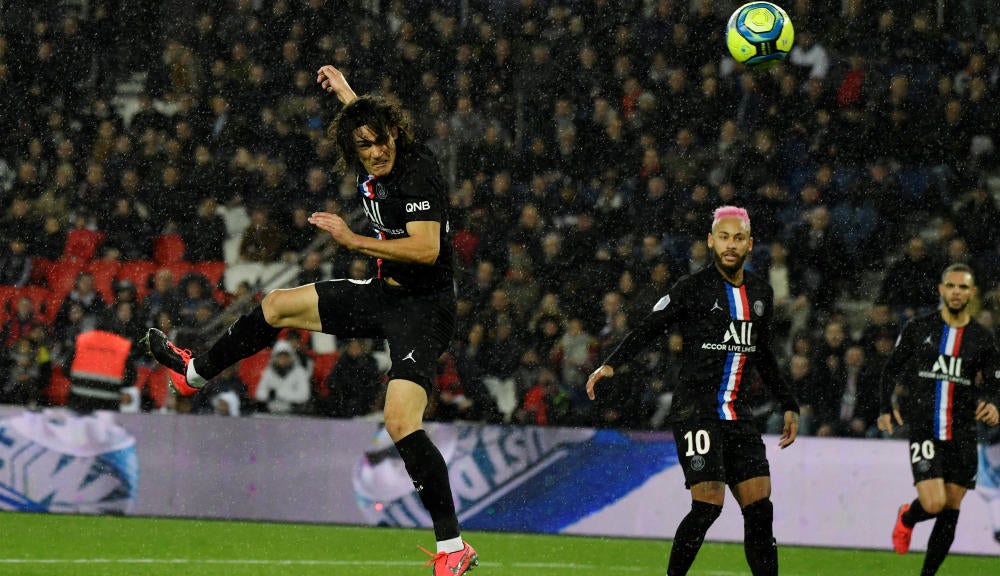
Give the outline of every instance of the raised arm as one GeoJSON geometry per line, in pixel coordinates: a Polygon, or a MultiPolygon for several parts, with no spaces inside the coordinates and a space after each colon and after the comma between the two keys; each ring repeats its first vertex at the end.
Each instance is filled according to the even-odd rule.
{"type": "Polygon", "coordinates": [[[331,65],[326,65],[317,70],[317,81],[325,91],[335,93],[341,103],[346,105],[358,97],[348,83],[343,73],[338,69],[331,65]]]}

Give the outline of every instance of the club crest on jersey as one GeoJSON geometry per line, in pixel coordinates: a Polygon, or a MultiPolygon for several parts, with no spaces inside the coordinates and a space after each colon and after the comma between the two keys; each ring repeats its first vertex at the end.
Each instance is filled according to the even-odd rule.
{"type": "Polygon", "coordinates": [[[764,304],[761,300],[756,300],[753,304],[753,309],[755,314],[759,317],[763,316],[765,308],[764,309],[764,304]]]}
{"type": "Polygon", "coordinates": [[[384,199],[388,196],[382,184],[376,181],[376,176],[372,175],[368,175],[362,182],[359,178],[359,190],[364,197],[370,199],[384,199]]]}

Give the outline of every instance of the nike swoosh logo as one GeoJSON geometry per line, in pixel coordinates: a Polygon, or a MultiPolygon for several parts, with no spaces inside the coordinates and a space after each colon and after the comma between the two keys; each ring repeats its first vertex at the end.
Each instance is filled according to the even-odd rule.
{"type": "Polygon", "coordinates": [[[456,567],[449,567],[449,569],[453,574],[458,575],[462,573],[463,569],[463,565],[467,563],[469,551],[467,546],[463,551],[463,554],[456,567]]]}

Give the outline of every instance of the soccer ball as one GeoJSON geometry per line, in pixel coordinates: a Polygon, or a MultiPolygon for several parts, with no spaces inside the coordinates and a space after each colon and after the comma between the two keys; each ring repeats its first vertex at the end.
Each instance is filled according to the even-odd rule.
{"type": "Polygon", "coordinates": [[[791,20],[783,9],[770,2],[758,1],[745,4],[734,11],[727,24],[726,37],[727,46],[734,59],[749,68],[759,70],[771,67],[785,59],[794,42],[794,30],[791,20]]]}

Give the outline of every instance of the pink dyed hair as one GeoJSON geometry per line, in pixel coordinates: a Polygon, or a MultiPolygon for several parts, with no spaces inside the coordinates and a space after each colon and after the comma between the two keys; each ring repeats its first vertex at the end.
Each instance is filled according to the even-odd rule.
{"type": "Polygon", "coordinates": [[[747,210],[743,208],[729,205],[719,207],[714,211],[712,227],[713,230],[722,218],[737,218],[744,223],[749,231],[751,228],[749,216],[747,210]]]}

